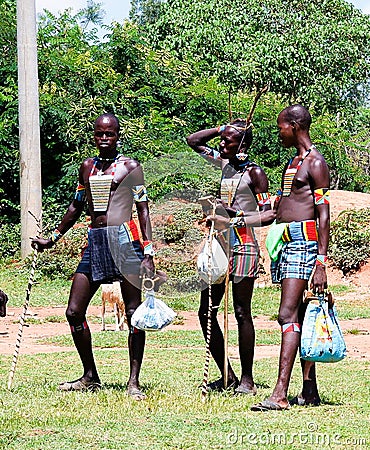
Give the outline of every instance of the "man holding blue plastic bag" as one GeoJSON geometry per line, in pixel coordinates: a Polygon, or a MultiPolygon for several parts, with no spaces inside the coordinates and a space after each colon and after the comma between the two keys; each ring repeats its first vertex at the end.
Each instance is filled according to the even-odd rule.
{"type": "Polygon", "coordinates": [[[120,154],[117,147],[120,127],[118,118],[109,112],[98,117],[94,124],[94,139],[98,155],[84,160],[79,169],[78,184],[74,199],[56,229],[48,239],[36,237],[32,239],[32,246],[41,252],[54,246],[88,208],[91,219],[88,236],[88,245],[76,270],[70,292],[66,315],[74,342],[83,366],[83,375],[76,380],[63,382],[58,386],[60,391],[93,391],[100,388],[101,384],[93,354],[91,333],[86,317],[87,308],[92,298],[102,283],[109,283],[116,280],[120,281],[122,295],[125,305],[126,318],[130,327],[128,342],[130,365],[130,373],[127,385],[127,394],[134,400],[143,400],[147,395],[140,389],[139,376],[145,347],[145,333],[141,330],[131,326],[132,315],[141,303],[141,275],[153,276],[155,272],[148,201],[142,168],[138,161],[120,154]],[[133,209],[135,205],[142,239],[140,240],[139,230],[133,218],[133,209]]]}
{"type": "MultiPolygon", "coordinates": [[[[296,147],[296,153],[285,167],[282,179],[282,186],[275,201],[276,221],[271,227],[266,243],[272,262],[272,280],[281,283],[281,298],[278,321],[281,326],[282,335],[278,379],[271,397],[251,407],[252,411],[284,410],[290,407],[287,396],[289,383],[296,354],[300,343],[301,329],[304,313],[303,296],[311,277],[310,287],[315,294],[322,294],[327,287],[326,265],[330,223],[329,198],[329,170],[324,158],[312,143],[309,134],[311,116],[307,109],[300,105],[293,105],[283,110],[279,115],[277,121],[281,143],[286,148],[296,147]]],[[[303,379],[302,392],[290,402],[301,405],[318,405],[320,401],[316,380],[315,366],[313,362],[301,360],[303,379]]]]}

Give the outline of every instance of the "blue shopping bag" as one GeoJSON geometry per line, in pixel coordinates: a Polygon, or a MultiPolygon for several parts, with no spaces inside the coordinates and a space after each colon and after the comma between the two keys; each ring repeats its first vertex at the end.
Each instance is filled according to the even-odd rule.
{"type": "Polygon", "coordinates": [[[342,360],[346,355],[346,345],[338,322],[336,309],[335,305],[330,305],[325,299],[324,294],[318,296],[316,301],[312,300],[308,303],[302,327],[301,340],[300,355],[302,359],[314,362],[336,362],[342,360]]]}

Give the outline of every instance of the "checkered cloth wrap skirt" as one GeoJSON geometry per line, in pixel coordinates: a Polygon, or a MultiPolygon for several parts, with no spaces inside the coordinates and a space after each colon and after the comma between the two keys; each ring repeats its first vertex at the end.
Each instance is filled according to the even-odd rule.
{"type": "Polygon", "coordinates": [[[142,245],[139,239],[139,235],[134,221],[124,223],[120,226],[111,226],[103,228],[95,228],[89,230],[88,239],[88,245],[77,268],[76,273],[84,273],[90,277],[92,281],[107,282],[111,282],[115,280],[122,280],[126,274],[139,274],[141,263],[144,258],[142,245]]]}
{"type": "Polygon", "coordinates": [[[288,278],[309,280],[316,263],[318,245],[317,241],[318,237],[317,233],[316,222],[312,220],[310,221],[296,222],[292,222],[287,225],[282,237],[284,245],[276,262],[271,262],[271,274],[273,283],[278,283],[282,280],[288,278]]]}

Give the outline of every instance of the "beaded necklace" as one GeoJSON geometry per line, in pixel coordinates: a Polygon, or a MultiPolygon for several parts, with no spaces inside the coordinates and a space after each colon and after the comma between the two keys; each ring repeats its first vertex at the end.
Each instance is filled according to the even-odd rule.
{"type": "Polygon", "coordinates": [[[105,174],[100,168],[94,176],[95,169],[97,164],[100,160],[99,156],[94,158],[94,163],[91,169],[89,176],[89,181],[92,198],[93,206],[94,211],[106,211],[108,207],[112,182],[115,174],[118,158],[122,155],[118,154],[115,158],[114,161],[111,174],[105,174]]]}
{"type": "Polygon", "coordinates": [[[220,192],[220,196],[223,201],[229,205],[232,205],[235,199],[235,197],[243,176],[248,167],[250,166],[251,162],[246,156],[243,162],[239,161],[237,165],[231,164],[229,163],[224,170],[223,177],[221,181],[220,192]],[[235,174],[239,174],[239,178],[232,178],[235,174]],[[229,174],[231,177],[228,177],[229,174]]]}
{"type": "Polygon", "coordinates": [[[312,145],[306,152],[298,163],[296,167],[292,167],[293,158],[290,159],[288,166],[284,174],[283,178],[282,195],[286,197],[290,196],[291,191],[293,182],[298,171],[301,167],[306,157],[310,154],[311,150],[316,148],[312,145]]]}

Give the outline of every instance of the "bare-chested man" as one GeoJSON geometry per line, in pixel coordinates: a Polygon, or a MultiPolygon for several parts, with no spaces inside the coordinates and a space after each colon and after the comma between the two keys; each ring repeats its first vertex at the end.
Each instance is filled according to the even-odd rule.
{"type": "MultiPolygon", "coordinates": [[[[238,325],[239,339],[239,350],[241,365],[241,376],[239,380],[228,362],[228,377],[225,384],[223,374],[225,353],[223,336],[217,318],[217,311],[225,291],[225,282],[211,285],[212,307],[210,351],[222,375],[221,378],[207,385],[209,390],[222,390],[225,386],[235,388],[235,393],[255,395],[257,390],[254,383],[252,371],[254,354],[255,334],[251,311],[251,301],[255,279],[258,274],[258,264],[259,248],[252,228],[246,227],[243,221],[244,217],[257,209],[271,213],[270,197],[268,193],[268,182],[264,171],[257,165],[248,159],[247,151],[252,141],[252,133],[251,126],[245,121],[238,119],[229,124],[214,128],[198,131],[187,138],[188,144],[199,154],[218,165],[222,168],[222,175],[219,205],[214,216],[209,218],[215,222],[216,229],[223,230],[230,227],[231,233],[230,278],[232,282],[233,304],[238,325]],[[220,135],[219,151],[209,147],[207,142],[220,135]]],[[[206,338],[207,330],[207,317],[209,293],[207,288],[202,291],[199,312],[199,318],[203,333],[206,338]]]]}
{"type": "MultiPolygon", "coordinates": [[[[280,231],[281,250],[272,265],[273,279],[281,283],[281,299],[278,319],[282,332],[278,379],[272,395],[251,408],[254,411],[282,410],[290,408],[287,393],[293,366],[300,340],[300,333],[304,314],[303,295],[311,276],[311,289],[317,293],[322,293],[327,287],[327,277],[325,268],[329,237],[330,218],[329,213],[329,170],[324,158],[312,143],[309,134],[311,117],[307,109],[300,105],[293,105],[283,110],[279,115],[277,121],[281,141],[284,148],[296,147],[296,153],[286,166],[282,178],[282,188],[275,205],[276,215],[276,223],[269,232],[280,231]]],[[[302,392],[290,402],[302,405],[318,405],[320,401],[316,382],[315,363],[301,360],[303,379],[302,392]]]]}
{"type": "MultiPolygon", "coordinates": [[[[52,247],[76,222],[85,209],[86,201],[91,218],[91,225],[88,238],[88,246],[76,271],[71,289],[66,315],[76,347],[83,365],[83,376],[75,381],[60,383],[59,390],[67,391],[94,390],[100,386],[100,380],[94,360],[92,349],[91,334],[86,319],[86,312],[90,301],[100,284],[119,279],[129,325],[132,315],[141,302],[141,284],[139,278],[143,273],[150,275],[154,273],[153,254],[148,204],[142,169],[137,161],[119,154],[117,150],[117,142],[119,138],[119,120],[112,114],[103,114],[96,119],[94,127],[94,139],[99,154],[95,157],[87,158],[80,167],[78,185],[75,197],[57,228],[49,239],[34,238],[32,245],[40,251],[52,247]],[[136,206],[143,243],[139,239],[138,230],[132,218],[132,210],[134,202],[136,206]]],[[[139,388],[139,374],[142,362],[145,342],[145,333],[130,326],[128,342],[130,361],[130,373],[127,387],[129,395],[136,400],[142,400],[146,396],[139,388]]]]}

